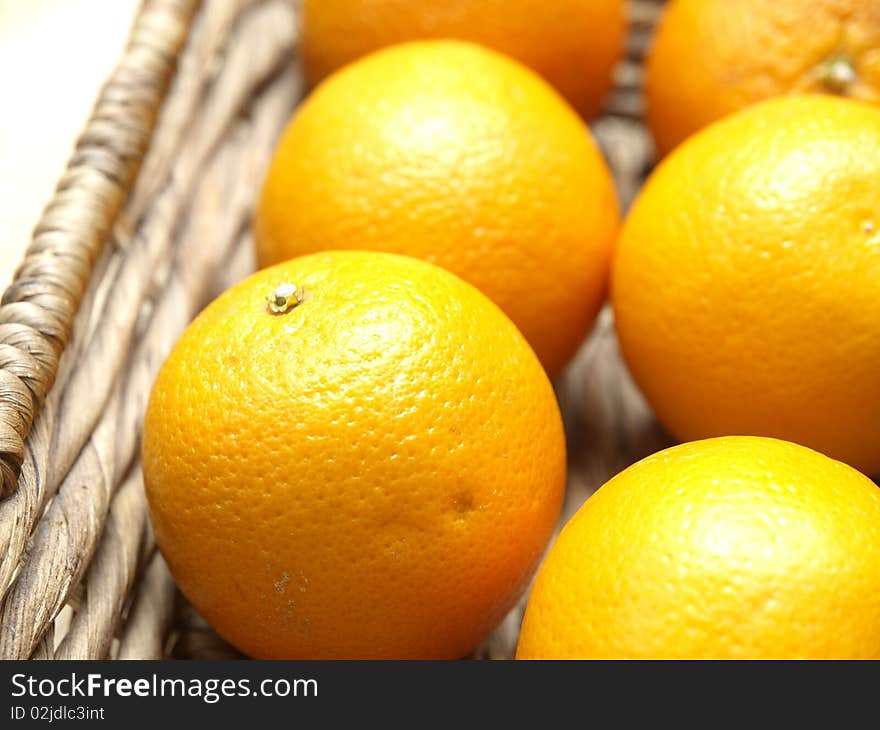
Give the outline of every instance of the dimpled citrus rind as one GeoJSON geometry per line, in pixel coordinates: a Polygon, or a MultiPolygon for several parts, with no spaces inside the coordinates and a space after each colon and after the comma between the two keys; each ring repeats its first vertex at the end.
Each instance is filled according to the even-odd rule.
{"type": "Polygon", "coordinates": [[[679,445],[646,458],[610,480],[589,499],[563,529],[542,566],[530,596],[516,656],[521,659],[628,658],[676,659],[877,658],[880,654],[880,497],[877,486],[854,469],[806,448],[778,440],[755,437],[724,437],[679,445]]]}
{"type": "Polygon", "coordinates": [[[426,263],[386,253],[334,252],[300,258],[257,273],[219,297],[187,329],[163,365],[150,396],[144,428],[143,463],[150,513],[158,544],[182,591],[222,636],[255,658],[456,658],[464,655],[492,630],[524,589],[549,539],[558,516],[565,479],[564,437],[554,393],[536,357],[515,327],[486,297],[454,276],[426,263]],[[266,299],[281,285],[296,293],[285,313],[272,314],[266,299]]]}
{"type": "Polygon", "coordinates": [[[771,99],[714,124],[685,142],[654,171],[631,209],[619,238],[612,272],[612,296],[617,332],[627,365],[661,421],[679,441],[734,434],[753,434],[781,438],[810,446],[871,475],[880,474],[880,325],[880,109],[863,103],[817,95],[771,99]]]}

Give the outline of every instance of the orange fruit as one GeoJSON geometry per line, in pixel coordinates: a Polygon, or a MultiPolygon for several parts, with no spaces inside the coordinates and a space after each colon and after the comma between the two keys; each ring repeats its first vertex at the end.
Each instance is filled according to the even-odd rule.
{"type": "Polygon", "coordinates": [[[314,84],[341,67],[374,50],[412,40],[453,38],[477,43],[506,54],[537,71],[587,117],[596,116],[612,83],[612,72],[623,51],[626,27],[625,0],[554,0],[550,9],[543,0],[351,0],[305,0],[303,6],[301,49],[307,79],[314,84]]]}
{"type": "Polygon", "coordinates": [[[869,0],[672,0],[664,10],[646,63],[647,120],[661,154],[666,153],[698,129],[749,104],[775,96],[791,93],[825,92],[880,104],[880,2],[869,0]]]}
{"type": "Polygon", "coordinates": [[[850,467],[799,445],[758,437],[724,437],[680,445],[646,458],[614,477],[589,498],[562,530],[540,570],[530,595],[517,650],[519,659],[687,659],[880,658],[880,491],[869,479],[850,467]]]}
{"type": "Polygon", "coordinates": [[[875,476],[880,470],[880,109],[867,104],[820,95],[779,97],[751,107],[706,128],[678,148],[654,171],[631,210],[620,235],[613,271],[612,296],[618,334],[626,362],[663,424],[680,440],[737,434],[772,436],[807,445],[875,476]]]}
{"type": "Polygon", "coordinates": [[[258,203],[256,229],[258,260],[261,267],[320,249],[377,249],[421,258],[449,269],[489,295],[521,329],[552,377],[557,375],[587,334],[604,298],[611,250],[620,223],[612,176],[584,124],[542,80],[519,64],[478,46],[456,42],[419,42],[377,52],[329,78],[298,110],[278,144],[258,203]]]}
{"type": "Polygon", "coordinates": [[[258,272],[220,296],[185,331],[161,369],[151,393],[144,425],[143,467],[151,518],[158,543],[182,591],[221,635],[244,652],[258,658],[459,658],[473,648],[508,611],[529,581],[558,519],[565,479],[565,441],[555,395],[539,361],[513,324],[483,294],[446,271],[415,259],[379,253],[331,252],[301,258],[258,272]]]}

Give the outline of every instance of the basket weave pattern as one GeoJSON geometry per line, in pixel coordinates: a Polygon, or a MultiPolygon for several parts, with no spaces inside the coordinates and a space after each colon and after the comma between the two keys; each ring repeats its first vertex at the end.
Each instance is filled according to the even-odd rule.
{"type": "MultiPolygon", "coordinates": [[[[303,91],[295,58],[297,8],[291,0],[144,0],[121,62],[101,92],[91,117],[0,308],[0,520],[0,658],[219,658],[239,655],[212,633],[178,593],[150,533],[139,461],[141,420],[153,377],[178,336],[203,305],[254,269],[250,232],[252,208],[276,139],[303,91]]],[[[631,462],[669,444],[619,362],[610,311],[604,311],[592,335],[557,386],[569,441],[570,466],[563,521],[605,480],[631,462]]],[[[662,0],[632,1],[630,44],[604,115],[591,125],[615,174],[622,202],[628,205],[647,172],[653,149],[641,124],[641,60],[662,0]]],[[[505,658],[513,656],[523,602],[473,656],[505,658]]]]}

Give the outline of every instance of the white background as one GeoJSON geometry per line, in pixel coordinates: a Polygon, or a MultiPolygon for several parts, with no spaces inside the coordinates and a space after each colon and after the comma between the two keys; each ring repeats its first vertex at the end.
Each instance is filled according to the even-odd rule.
{"type": "Polygon", "coordinates": [[[63,170],[77,136],[84,125],[100,86],[112,69],[124,46],[128,30],[138,4],[137,0],[0,0],[0,291],[7,286],[29,241],[31,231],[63,170]]]}

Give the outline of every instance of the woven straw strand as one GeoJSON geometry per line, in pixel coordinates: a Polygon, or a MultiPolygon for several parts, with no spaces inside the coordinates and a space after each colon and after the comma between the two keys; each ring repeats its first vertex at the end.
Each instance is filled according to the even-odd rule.
{"type": "Polygon", "coordinates": [[[55,653],[56,659],[71,659],[106,658],[110,649],[111,641],[133,582],[147,532],[147,515],[139,464],[136,464],[114,498],[100,544],[85,578],[85,601],[77,610],[69,629],[55,653]]]}
{"type": "Polygon", "coordinates": [[[147,0],[133,31],[125,54],[98,99],[90,121],[78,143],[68,167],[33,234],[30,245],[10,287],[5,292],[0,309],[0,344],[5,345],[0,364],[0,497],[14,492],[24,457],[24,442],[36,414],[53,382],[61,352],[65,346],[94,261],[107,238],[111,226],[123,204],[150,139],[158,109],[175,66],[174,61],[185,39],[189,18],[196,6],[195,0],[147,0]]]}
{"type": "Polygon", "coordinates": [[[120,644],[117,658],[121,660],[152,660],[164,658],[165,639],[174,614],[175,584],[159,552],[155,551],[136,592],[120,644]]]}

